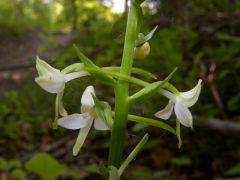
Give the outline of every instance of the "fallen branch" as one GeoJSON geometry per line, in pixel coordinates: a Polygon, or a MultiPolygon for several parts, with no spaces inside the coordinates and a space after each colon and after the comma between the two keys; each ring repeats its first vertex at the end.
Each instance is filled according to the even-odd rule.
{"type": "Polygon", "coordinates": [[[202,120],[196,121],[196,125],[199,126],[203,127],[207,129],[213,130],[226,135],[240,135],[240,122],[227,121],[218,119],[216,118],[210,118],[207,120],[202,120]]]}

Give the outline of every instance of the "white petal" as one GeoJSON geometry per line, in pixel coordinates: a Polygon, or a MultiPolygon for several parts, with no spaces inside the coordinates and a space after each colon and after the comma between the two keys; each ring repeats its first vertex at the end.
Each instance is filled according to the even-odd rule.
{"type": "Polygon", "coordinates": [[[102,120],[97,117],[96,117],[94,121],[94,128],[98,130],[109,130],[109,128],[102,120]]]}
{"type": "Polygon", "coordinates": [[[82,114],[72,114],[62,118],[58,119],[58,125],[64,128],[74,130],[82,128],[86,126],[93,118],[89,113],[84,113],[82,114]]]}
{"type": "Polygon", "coordinates": [[[54,68],[44,61],[42,60],[37,56],[36,63],[36,68],[38,72],[39,76],[40,76],[50,73],[60,73],[60,72],[59,70],[54,68]]]}
{"type": "Polygon", "coordinates": [[[38,83],[38,85],[48,92],[53,93],[58,93],[63,91],[65,87],[65,79],[63,75],[61,74],[50,74],[46,75],[35,78],[36,83],[38,83]]]}
{"type": "Polygon", "coordinates": [[[201,91],[201,84],[202,80],[200,79],[198,82],[198,83],[194,88],[189,91],[180,93],[180,98],[181,98],[183,102],[182,102],[186,107],[190,107],[194,105],[197,101],[201,91]]]}
{"type": "Polygon", "coordinates": [[[159,92],[160,93],[164,96],[166,97],[173,102],[177,101],[176,100],[176,95],[164,89],[160,89],[159,92]]]}
{"type": "Polygon", "coordinates": [[[66,82],[70,81],[71,80],[76,79],[76,78],[85,76],[89,75],[89,73],[85,71],[81,71],[79,72],[75,72],[64,75],[66,82]]]}
{"type": "Polygon", "coordinates": [[[79,132],[76,142],[73,148],[73,155],[76,156],[80,150],[88,134],[93,122],[93,117],[88,124],[87,123],[86,127],[82,128],[79,132]]]}
{"type": "Polygon", "coordinates": [[[174,107],[175,113],[177,118],[180,122],[183,125],[187,127],[192,127],[192,115],[188,108],[181,104],[182,103],[177,102],[174,107]]]}
{"type": "Polygon", "coordinates": [[[194,88],[186,92],[181,92],[181,94],[184,98],[189,99],[190,99],[194,96],[195,96],[196,93],[201,86],[201,84],[202,80],[200,79],[197,84],[194,88]]]}
{"type": "Polygon", "coordinates": [[[93,86],[88,86],[83,93],[82,98],[81,96],[82,112],[84,111],[87,112],[87,111],[92,109],[92,108],[95,104],[94,105],[94,101],[92,97],[92,93],[94,96],[95,94],[93,86]]]}
{"type": "Polygon", "coordinates": [[[172,101],[169,101],[169,102],[165,108],[161,110],[156,113],[155,114],[156,117],[166,120],[169,118],[172,113],[173,108],[174,104],[172,101]]]}
{"type": "Polygon", "coordinates": [[[64,117],[68,115],[67,111],[66,110],[63,105],[62,99],[64,91],[63,93],[63,91],[57,94],[58,98],[57,96],[58,104],[59,113],[61,116],[65,116],[64,117]]]}

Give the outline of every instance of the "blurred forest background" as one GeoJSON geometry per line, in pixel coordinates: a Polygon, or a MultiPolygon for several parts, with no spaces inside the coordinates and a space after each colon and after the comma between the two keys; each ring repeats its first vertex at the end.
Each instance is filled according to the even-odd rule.
{"type": "MultiPolygon", "coordinates": [[[[77,44],[79,48],[99,66],[120,65],[126,21],[126,3],[122,13],[113,11],[113,1],[107,0],[0,0],[0,176],[0,180],[17,179],[86,179],[93,180],[102,178],[97,174],[97,166],[101,160],[103,164],[107,160],[110,132],[103,132],[91,131],[78,157],[72,157],[71,150],[77,136],[78,131],[68,131],[60,128],[56,131],[51,129],[51,122],[54,116],[54,102],[55,96],[44,91],[33,81],[36,76],[35,61],[37,55],[59,69],[79,61],[72,47],[73,43],[77,44]]],[[[146,0],[143,6],[144,16],[142,31],[144,35],[157,25],[159,27],[154,36],[150,41],[151,53],[145,60],[135,60],[134,66],[139,67],[152,72],[158,76],[159,80],[165,78],[177,65],[179,69],[171,81],[180,91],[186,91],[195,86],[199,78],[203,78],[203,86],[199,101],[191,110],[194,116],[194,129],[182,128],[183,145],[181,149],[177,149],[177,139],[171,134],[153,127],[133,123],[129,123],[126,141],[125,155],[127,155],[146,132],[150,133],[150,139],[144,149],[137,157],[126,171],[122,179],[135,180],[168,179],[172,180],[203,179],[240,179],[240,145],[239,141],[240,133],[240,0],[146,0]]],[[[90,77],[86,77],[67,84],[63,102],[69,112],[79,112],[81,94],[86,86],[91,84],[96,86],[98,97],[113,104],[113,92],[90,77]]],[[[151,116],[166,104],[167,99],[155,96],[155,98],[132,107],[131,112],[144,116],[151,116]]],[[[175,116],[168,123],[174,126],[175,116]]],[[[133,91],[138,87],[132,87],[133,91]]]]}

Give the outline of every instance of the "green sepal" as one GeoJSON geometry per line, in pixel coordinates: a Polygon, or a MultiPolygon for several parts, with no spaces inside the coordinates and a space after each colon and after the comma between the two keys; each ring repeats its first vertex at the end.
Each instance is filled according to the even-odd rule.
{"type": "Polygon", "coordinates": [[[109,166],[109,179],[107,180],[118,180],[119,178],[118,169],[117,168],[113,166],[109,166]]]}
{"type": "Polygon", "coordinates": [[[153,126],[161,128],[170,132],[175,135],[176,135],[176,131],[173,129],[175,128],[173,128],[167,124],[161,121],[149,118],[133,115],[129,114],[128,116],[128,120],[140,123],[142,123],[153,126]]]}
{"type": "Polygon", "coordinates": [[[150,98],[152,96],[161,88],[171,79],[175,72],[176,72],[177,68],[176,68],[162,81],[155,82],[145,87],[133,95],[128,98],[128,102],[131,104],[134,103],[150,98]]]}
{"type": "Polygon", "coordinates": [[[113,123],[111,107],[107,102],[103,101],[99,101],[97,97],[92,94],[93,99],[95,104],[95,110],[97,114],[97,116],[110,128],[108,129],[112,129],[113,123]]]}
{"type": "Polygon", "coordinates": [[[136,41],[136,47],[139,47],[140,46],[151,39],[153,36],[155,32],[158,27],[159,26],[155,26],[152,31],[147,34],[147,35],[143,37],[143,36],[140,32],[139,37],[136,41]]]}
{"type": "Polygon", "coordinates": [[[119,169],[118,172],[119,177],[120,177],[126,168],[129,164],[136,156],[143,148],[143,147],[146,143],[148,141],[149,135],[146,133],[139,143],[137,145],[133,150],[122,164],[119,169]]]}
{"type": "MultiPolygon", "coordinates": [[[[97,71],[93,73],[90,73],[96,78],[100,80],[104,83],[111,86],[115,86],[116,85],[116,81],[111,77],[103,73],[98,73],[97,71]]],[[[85,69],[89,67],[92,68],[97,68],[95,69],[100,68],[94,64],[91,60],[82,53],[80,51],[76,45],[73,45],[75,50],[76,50],[77,54],[80,59],[84,64],[86,68],[85,69]]]]}
{"type": "Polygon", "coordinates": [[[100,162],[99,166],[98,167],[98,172],[100,175],[106,179],[108,179],[109,175],[109,169],[102,163],[104,162],[100,162]]]}

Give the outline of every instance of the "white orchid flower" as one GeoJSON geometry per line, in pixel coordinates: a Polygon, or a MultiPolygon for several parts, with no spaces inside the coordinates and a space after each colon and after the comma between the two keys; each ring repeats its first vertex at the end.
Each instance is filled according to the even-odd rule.
{"type": "Polygon", "coordinates": [[[161,91],[161,95],[162,94],[170,99],[169,102],[165,108],[161,110],[156,113],[155,114],[156,117],[166,120],[169,119],[169,118],[171,114],[172,114],[173,108],[177,118],[181,124],[187,127],[192,127],[192,115],[190,111],[189,112],[189,107],[193,106],[197,101],[200,94],[201,88],[201,84],[202,80],[199,80],[197,85],[192,89],[189,91],[185,92],[181,92],[178,94],[174,94],[168,91],[162,89],[161,91]]]}
{"type": "Polygon", "coordinates": [[[67,129],[76,130],[76,129],[80,129],[78,137],[76,142],[73,148],[73,155],[76,156],[80,150],[85,140],[92,125],[93,124],[94,124],[94,128],[98,130],[109,130],[109,127],[99,118],[95,112],[95,104],[92,95],[96,95],[95,94],[93,86],[88,86],[85,90],[82,96],[81,101],[82,107],[81,105],[81,110],[82,114],[72,114],[59,119],[58,121],[58,125],[67,129]]]}
{"type": "Polygon", "coordinates": [[[53,93],[57,93],[56,103],[59,113],[63,116],[67,116],[67,112],[64,108],[62,103],[62,99],[65,86],[65,83],[76,78],[84,76],[89,75],[89,73],[85,71],[82,71],[65,74],[61,73],[61,71],[57,69],[54,68],[44,61],[37,57],[36,62],[36,68],[38,72],[39,77],[36,77],[35,80],[38,85],[48,92],[53,93]]]}
{"type": "Polygon", "coordinates": [[[35,78],[35,80],[40,87],[41,87],[48,92],[53,93],[59,93],[63,91],[65,87],[65,83],[73,79],[84,76],[88,75],[89,74],[85,71],[75,72],[67,74],[62,74],[59,70],[52,67],[49,64],[37,57],[36,62],[36,68],[38,72],[39,76],[40,77],[35,78]]]}

